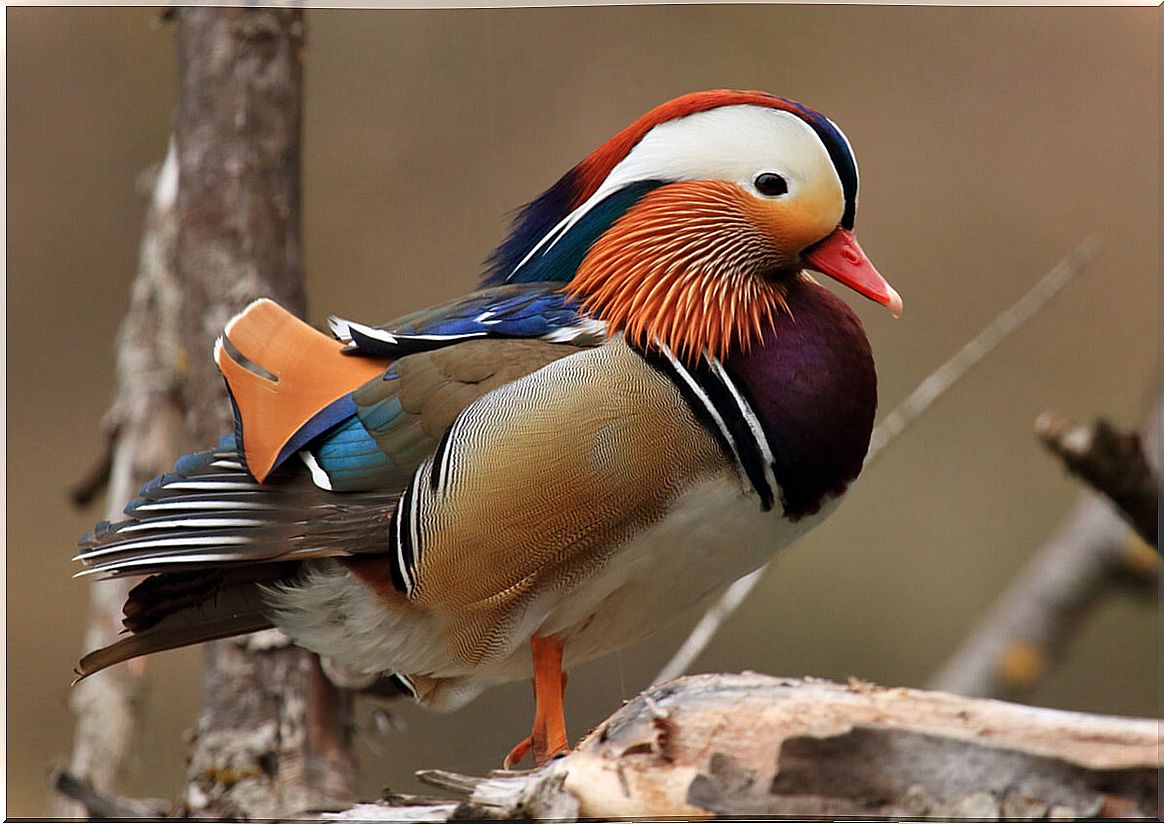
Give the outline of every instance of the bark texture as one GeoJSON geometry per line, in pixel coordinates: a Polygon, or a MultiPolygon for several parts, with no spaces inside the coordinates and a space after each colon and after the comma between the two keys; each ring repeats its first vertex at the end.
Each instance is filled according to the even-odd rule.
{"type": "Polygon", "coordinates": [[[371,820],[443,820],[479,817],[577,819],[627,817],[697,818],[754,816],[894,818],[917,817],[1033,820],[1094,817],[1149,818],[1158,815],[1160,753],[1156,721],[1087,715],[916,690],[744,674],[691,676],[650,688],[604,722],[570,755],[534,772],[477,779],[442,772],[423,776],[447,792],[468,794],[461,802],[399,798],[349,809],[341,818],[371,820]]]}
{"type": "MultiPolygon", "coordinates": [[[[291,8],[181,8],[177,14],[180,88],[176,135],[180,181],[178,200],[178,256],[183,295],[181,328],[189,365],[183,394],[189,431],[199,445],[210,445],[232,428],[226,391],[209,355],[228,318],[259,296],[270,296],[300,316],[305,310],[300,225],[300,148],[304,33],[303,12],[291,8]]],[[[204,708],[192,745],[185,802],[188,814],[268,818],[337,807],[354,797],[354,767],[351,744],[350,699],[334,689],[323,675],[315,656],[287,645],[282,636],[266,634],[262,643],[221,642],[208,646],[204,674],[204,708]]]]}
{"type": "MultiPolygon", "coordinates": [[[[1047,447],[1062,460],[1067,470],[1107,497],[1144,540],[1159,550],[1159,483],[1157,475],[1146,455],[1139,433],[1122,431],[1101,417],[1089,426],[1072,425],[1046,412],[1036,422],[1036,433],[1047,447]]],[[[1158,422],[1162,409],[1158,404],[1153,420],[1158,422]]]]}
{"type": "MultiPolygon", "coordinates": [[[[144,482],[170,468],[179,451],[183,426],[179,400],[180,364],[177,322],[180,294],[175,270],[177,159],[172,145],[154,180],[139,253],[139,265],[131,291],[130,304],[117,339],[117,392],[106,418],[107,453],[91,476],[74,490],[75,503],[84,504],[107,484],[108,494],[105,519],[118,521],[123,509],[144,482]]],[[[98,794],[115,792],[135,743],[146,664],[142,659],[104,671],[76,685],[68,700],[77,720],[73,752],[67,775],[98,794]]],[[[94,649],[112,643],[122,630],[121,609],[133,579],[101,581],[90,587],[90,603],[84,649],[94,649]]],[[[53,816],[61,818],[82,817],[87,808],[59,790],[53,797],[53,816]]]]}
{"type": "Polygon", "coordinates": [[[232,427],[228,403],[209,353],[229,318],[258,296],[271,297],[301,317],[306,309],[301,252],[300,187],[300,148],[304,31],[302,11],[282,9],[180,8],[177,17],[179,60],[179,99],[176,134],[180,175],[178,257],[183,291],[182,330],[188,353],[188,376],[184,396],[190,433],[200,442],[211,443],[232,427]]]}

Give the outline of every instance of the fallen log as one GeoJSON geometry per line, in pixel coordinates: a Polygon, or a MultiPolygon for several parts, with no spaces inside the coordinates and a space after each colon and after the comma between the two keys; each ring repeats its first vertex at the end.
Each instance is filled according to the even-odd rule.
{"type": "Polygon", "coordinates": [[[996,819],[1158,818],[1159,769],[1163,766],[1157,721],[1084,714],[905,688],[886,688],[852,680],[847,686],[814,679],[785,679],[747,674],[689,676],[653,687],[628,703],[586,737],[573,753],[539,770],[477,778],[433,771],[419,774],[426,781],[463,798],[450,801],[399,797],[357,807],[328,819],[441,820],[470,817],[575,819],[625,817],[793,816],[923,817],[996,819]]]}

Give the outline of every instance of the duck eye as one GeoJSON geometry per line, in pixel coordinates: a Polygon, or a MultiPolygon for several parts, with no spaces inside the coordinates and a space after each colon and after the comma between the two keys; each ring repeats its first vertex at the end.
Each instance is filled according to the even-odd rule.
{"type": "Polygon", "coordinates": [[[784,177],[774,173],[762,173],[755,178],[754,183],[756,189],[762,195],[770,197],[774,197],[786,194],[788,191],[788,184],[784,177]]]}

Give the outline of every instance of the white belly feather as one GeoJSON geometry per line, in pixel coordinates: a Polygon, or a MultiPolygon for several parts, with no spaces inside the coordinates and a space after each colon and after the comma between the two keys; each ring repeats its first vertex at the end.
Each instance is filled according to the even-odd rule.
{"type": "Polygon", "coordinates": [[[424,674],[452,680],[432,704],[445,711],[464,704],[490,685],[532,676],[527,641],[534,633],[565,638],[565,669],[646,638],[683,612],[703,604],[727,585],[765,563],[776,552],[827,518],[839,501],[828,501],[819,513],[792,523],[775,511],[763,511],[755,497],[743,495],[735,475],[728,470],[693,487],[674,502],[667,517],[636,536],[615,553],[607,564],[572,590],[552,592],[529,603],[511,635],[511,654],[468,671],[445,652],[446,626],[436,615],[397,615],[386,610],[379,598],[333,561],[310,562],[309,573],[296,587],[268,592],[277,625],[301,645],[331,657],[355,671],[424,674]]]}
{"type": "Polygon", "coordinates": [[[703,604],[732,582],[763,565],[778,551],[825,519],[837,503],[832,501],[819,513],[791,523],[776,511],[763,511],[754,496],[741,496],[740,486],[732,474],[726,473],[718,478],[699,484],[676,501],[667,518],[639,535],[621,549],[614,560],[555,606],[536,629],[540,634],[559,635],[568,639],[565,654],[568,667],[643,639],[693,607],[703,604]]]}

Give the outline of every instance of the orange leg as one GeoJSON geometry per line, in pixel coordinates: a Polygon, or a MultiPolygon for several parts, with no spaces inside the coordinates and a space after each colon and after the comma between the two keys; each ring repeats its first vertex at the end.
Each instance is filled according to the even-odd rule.
{"type": "Polygon", "coordinates": [[[534,635],[530,642],[534,667],[535,715],[531,735],[518,743],[505,758],[503,765],[505,769],[513,769],[532,749],[536,766],[541,766],[557,755],[567,750],[568,743],[565,725],[563,701],[567,678],[561,669],[564,642],[558,639],[534,635]]]}

